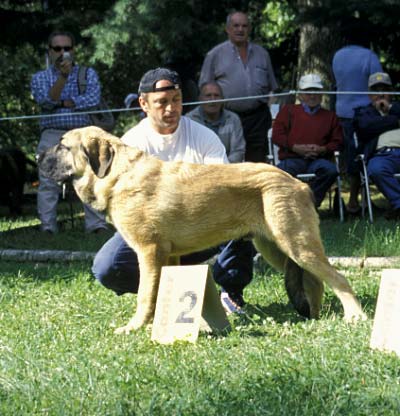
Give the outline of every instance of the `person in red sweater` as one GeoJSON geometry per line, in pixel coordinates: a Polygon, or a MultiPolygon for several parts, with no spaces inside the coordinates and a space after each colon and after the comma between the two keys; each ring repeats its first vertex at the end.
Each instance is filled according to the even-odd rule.
{"type": "Polygon", "coordinates": [[[321,78],[315,74],[309,74],[301,77],[299,83],[299,90],[305,93],[299,93],[300,104],[288,104],[279,111],[273,125],[272,136],[273,143],[279,146],[279,160],[278,167],[294,176],[306,173],[313,173],[317,175],[310,185],[314,194],[316,207],[319,207],[326,193],[337,178],[338,174],[335,164],[332,160],[334,151],[342,149],[343,135],[341,126],[335,112],[321,109],[322,93],[311,93],[323,89],[321,78]]]}

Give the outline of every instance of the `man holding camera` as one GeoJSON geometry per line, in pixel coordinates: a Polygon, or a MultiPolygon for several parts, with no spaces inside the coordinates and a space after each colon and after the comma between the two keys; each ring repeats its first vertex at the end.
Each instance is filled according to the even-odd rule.
{"type": "MultiPolygon", "coordinates": [[[[74,55],[75,39],[71,33],[63,31],[56,31],[51,33],[48,39],[48,50],[50,65],[48,69],[40,71],[33,75],[31,83],[31,93],[45,116],[40,119],[41,137],[36,153],[39,154],[48,148],[57,144],[64,133],[72,129],[87,126],[92,124],[88,114],[76,114],[76,112],[83,111],[100,103],[100,84],[96,72],[90,67],[87,71],[87,83],[85,93],[80,93],[78,78],[79,66],[74,63],[74,55]]],[[[41,231],[53,234],[58,231],[57,222],[57,206],[60,190],[59,185],[51,179],[43,177],[39,171],[39,186],[37,200],[38,212],[41,222],[41,231]]],[[[87,232],[98,232],[107,228],[104,216],[84,204],[85,218],[85,228],[87,232]]]]}
{"type": "Polygon", "coordinates": [[[355,109],[355,126],[360,144],[363,149],[367,166],[368,175],[382,193],[389,201],[391,208],[385,215],[386,219],[391,220],[396,220],[400,219],[400,183],[393,175],[400,172],[400,102],[391,102],[391,95],[387,93],[392,90],[392,82],[388,73],[378,72],[371,75],[368,82],[369,96],[371,102],[368,106],[360,107],[355,109]]]}

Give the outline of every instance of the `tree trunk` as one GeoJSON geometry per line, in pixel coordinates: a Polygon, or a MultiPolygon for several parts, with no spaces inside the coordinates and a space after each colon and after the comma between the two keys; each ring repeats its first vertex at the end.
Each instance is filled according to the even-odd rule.
{"type": "MultiPolygon", "coordinates": [[[[334,53],[341,45],[341,41],[340,34],[331,26],[325,26],[319,27],[310,22],[303,24],[300,30],[300,35],[298,61],[297,81],[303,75],[309,73],[316,73],[320,75],[327,90],[331,90],[334,84],[331,66],[334,53]]],[[[320,4],[320,0],[298,0],[298,4],[300,9],[317,7],[320,4]]],[[[329,97],[335,97],[330,95],[324,103],[324,106],[328,105],[329,97]]]]}

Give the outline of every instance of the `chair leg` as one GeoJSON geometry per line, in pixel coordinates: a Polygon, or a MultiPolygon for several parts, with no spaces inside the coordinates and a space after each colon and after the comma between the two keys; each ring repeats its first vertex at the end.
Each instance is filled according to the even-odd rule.
{"type": "Polygon", "coordinates": [[[339,153],[340,152],[336,151],[334,152],[335,162],[336,168],[338,173],[337,182],[338,201],[339,207],[339,214],[340,222],[344,222],[344,212],[343,201],[341,196],[342,186],[340,172],[339,157],[339,153]]]}
{"type": "Polygon", "coordinates": [[[360,159],[362,163],[362,169],[361,184],[363,185],[364,189],[362,193],[362,208],[363,214],[364,216],[365,208],[365,201],[366,201],[368,209],[370,223],[373,223],[374,219],[373,220],[373,215],[371,199],[367,169],[364,157],[364,155],[360,155],[360,159]]]}

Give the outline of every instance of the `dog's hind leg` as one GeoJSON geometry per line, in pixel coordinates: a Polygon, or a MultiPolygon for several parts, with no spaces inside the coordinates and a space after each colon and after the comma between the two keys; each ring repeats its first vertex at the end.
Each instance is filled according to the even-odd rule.
{"type": "Polygon", "coordinates": [[[347,280],[330,265],[324,254],[321,243],[320,248],[314,245],[308,244],[304,242],[300,253],[298,247],[288,252],[292,260],[305,270],[304,276],[308,276],[303,282],[306,295],[309,291],[315,294],[309,299],[314,299],[310,304],[310,314],[317,313],[312,311],[312,307],[319,308],[320,298],[322,295],[322,290],[321,285],[316,284],[315,279],[328,284],[342,303],[344,310],[344,317],[346,321],[350,321],[360,319],[365,319],[365,315],[362,310],[360,305],[355,296],[347,280]],[[315,301],[317,303],[313,306],[312,305],[315,301]]]}
{"type": "Polygon", "coordinates": [[[256,249],[270,265],[276,269],[277,271],[284,272],[285,268],[285,265],[287,257],[277,246],[273,241],[271,241],[264,237],[260,236],[257,236],[253,238],[253,243],[256,249]]]}
{"type": "MultiPolygon", "coordinates": [[[[316,279],[329,285],[340,300],[344,309],[344,316],[345,320],[350,321],[357,319],[365,319],[365,315],[350,286],[347,280],[330,265],[324,251],[319,231],[318,217],[308,197],[298,203],[290,211],[290,206],[285,206],[285,211],[271,210],[270,215],[266,216],[266,221],[268,234],[273,236],[280,250],[301,268],[308,272],[311,277],[303,287],[311,288],[316,285],[312,278],[316,279]]],[[[316,294],[316,308],[320,302],[318,297],[322,295],[321,285],[317,285],[313,290],[316,294]]],[[[312,308],[310,303],[310,315],[316,314],[316,311],[312,312],[312,308]]]]}
{"type": "Polygon", "coordinates": [[[307,271],[303,269],[303,285],[305,296],[308,302],[310,311],[310,319],[317,319],[319,318],[324,290],[324,284],[307,271]]]}
{"type": "Polygon", "coordinates": [[[141,250],[137,250],[140,270],[140,280],[137,297],[137,306],[135,315],[128,323],[128,324],[116,330],[115,333],[128,333],[138,329],[148,323],[151,322],[154,316],[161,271],[161,267],[167,263],[168,255],[163,252],[156,244],[150,246],[142,247],[141,250]]]}
{"type": "Polygon", "coordinates": [[[311,318],[310,305],[305,293],[304,286],[304,270],[297,265],[294,261],[287,257],[285,265],[285,273],[284,278],[286,291],[288,295],[290,301],[298,313],[302,316],[307,318],[311,318]]]}
{"type": "Polygon", "coordinates": [[[280,250],[275,243],[263,237],[256,236],[253,241],[256,248],[269,264],[279,271],[284,272],[285,287],[290,301],[298,313],[304,317],[318,319],[323,293],[323,284],[313,276],[306,272],[280,250]]]}

